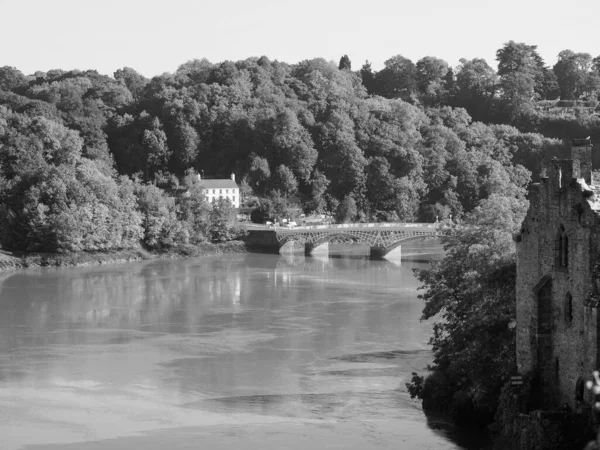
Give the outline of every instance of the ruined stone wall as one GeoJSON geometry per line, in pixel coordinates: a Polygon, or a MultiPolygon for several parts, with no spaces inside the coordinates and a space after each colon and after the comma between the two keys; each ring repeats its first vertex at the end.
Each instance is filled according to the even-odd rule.
{"type": "Polygon", "coordinates": [[[539,370],[543,409],[551,409],[566,403],[576,408],[575,394],[577,382],[580,377],[589,379],[593,370],[597,367],[598,327],[596,308],[588,305],[592,290],[592,272],[599,249],[600,234],[596,212],[592,209],[586,197],[584,180],[576,178],[580,175],[580,160],[553,160],[540,184],[532,187],[529,211],[517,239],[517,361],[519,372],[524,373],[539,370]],[[557,253],[556,242],[559,235],[565,236],[568,241],[568,264],[564,267],[557,263],[557,253]]]}

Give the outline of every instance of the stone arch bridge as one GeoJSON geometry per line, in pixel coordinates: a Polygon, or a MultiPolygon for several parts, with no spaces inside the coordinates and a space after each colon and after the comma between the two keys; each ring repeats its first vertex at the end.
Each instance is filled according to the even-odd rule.
{"type": "Polygon", "coordinates": [[[283,228],[279,227],[272,229],[275,234],[280,253],[284,254],[291,253],[296,253],[303,250],[307,254],[328,254],[330,242],[353,242],[370,244],[372,258],[401,257],[401,244],[408,240],[420,238],[433,238],[439,235],[439,223],[352,223],[350,224],[302,226],[291,228],[283,228]]]}

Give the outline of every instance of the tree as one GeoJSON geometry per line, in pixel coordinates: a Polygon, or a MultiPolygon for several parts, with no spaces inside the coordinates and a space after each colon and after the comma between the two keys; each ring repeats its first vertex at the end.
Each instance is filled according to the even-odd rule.
{"type": "Polygon", "coordinates": [[[286,166],[282,164],[283,165],[278,166],[275,172],[274,176],[274,180],[273,184],[275,189],[282,193],[284,197],[288,197],[292,196],[296,194],[298,189],[298,183],[292,171],[286,166]]]}
{"type": "Polygon", "coordinates": [[[306,197],[304,204],[307,211],[308,212],[324,213],[326,206],[326,200],[324,196],[330,183],[330,182],[317,168],[314,172],[310,181],[310,192],[306,197]]]}
{"type": "Polygon", "coordinates": [[[336,211],[336,221],[339,223],[355,222],[357,215],[357,206],[355,201],[352,196],[345,196],[343,200],[339,204],[336,211]]]}
{"type": "Polygon", "coordinates": [[[211,76],[212,72],[215,67],[212,63],[205,58],[200,60],[196,59],[188,61],[178,67],[176,74],[184,76],[192,83],[195,84],[207,83],[211,76]]]}
{"type": "Polygon", "coordinates": [[[533,102],[535,97],[537,84],[544,79],[543,68],[543,61],[537,52],[537,46],[510,41],[496,52],[498,64],[498,72],[503,100],[509,116],[514,119],[521,115],[533,112],[533,102]]]}
{"type": "Polygon", "coordinates": [[[177,205],[178,206],[177,213],[178,220],[185,224],[189,237],[189,242],[195,244],[206,241],[210,235],[211,219],[211,207],[206,200],[203,190],[199,184],[193,183],[189,189],[187,195],[178,198],[177,205]]]}
{"type": "Polygon", "coordinates": [[[231,240],[237,236],[238,232],[235,226],[236,224],[236,213],[235,209],[228,198],[220,198],[215,202],[213,203],[210,215],[210,226],[209,231],[212,242],[225,242],[231,240]]]}
{"type": "Polygon", "coordinates": [[[445,99],[446,87],[445,77],[447,76],[449,68],[448,64],[444,60],[434,57],[428,56],[419,60],[416,65],[416,82],[422,102],[428,105],[434,105],[442,103],[445,99]]]}
{"type": "Polygon", "coordinates": [[[167,144],[167,137],[158,118],[153,118],[151,122],[150,127],[143,131],[142,140],[142,144],[147,156],[146,171],[150,175],[167,166],[171,153],[167,144]]]}
{"type": "Polygon", "coordinates": [[[370,61],[366,61],[364,65],[361,68],[360,72],[362,83],[367,90],[368,94],[374,94],[376,89],[376,82],[375,75],[372,69],[370,61]]]}
{"type": "Polygon", "coordinates": [[[13,67],[8,66],[0,67],[0,91],[11,91],[19,87],[25,86],[28,82],[22,72],[17,69],[13,67]]]}
{"type": "Polygon", "coordinates": [[[560,90],[561,100],[577,99],[581,96],[588,95],[586,96],[594,95],[598,87],[596,78],[592,76],[591,70],[593,66],[593,61],[591,55],[587,53],[576,53],[570,50],[564,50],[559,53],[557,62],[553,68],[560,90]]]}
{"type": "Polygon", "coordinates": [[[275,159],[290,168],[296,177],[303,180],[308,180],[317,160],[318,154],[310,134],[300,123],[297,116],[291,111],[287,110],[277,115],[275,122],[272,141],[274,145],[276,154],[275,159]]]}
{"type": "Polygon", "coordinates": [[[367,169],[367,189],[368,197],[371,202],[372,215],[393,211],[396,209],[396,202],[398,194],[398,180],[389,172],[390,165],[387,159],[382,157],[374,157],[369,162],[367,169]]]}
{"type": "Polygon", "coordinates": [[[200,139],[198,134],[192,126],[184,121],[178,120],[175,130],[172,134],[176,143],[173,150],[173,156],[170,161],[171,165],[175,167],[177,171],[184,171],[193,166],[197,156],[200,143],[200,139]]]}
{"type": "Polygon", "coordinates": [[[248,175],[250,185],[255,192],[260,193],[264,191],[264,185],[271,176],[271,172],[269,166],[268,161],[264,158],[254,154],[250,155],[249,177],[248,175]]]}
{"type": "Polygon", "coordinates": [[[376,93],[387,98],[401,98],[405,100],[410,100],[416,91],[416,68],[414,64],[411,60],[400,55],[397,55],[385,61],[385,67],[376,74],[376,93]]]}
{"type": "Polygon", "coordinates": [[[127,179],[116,180],[100,170],[96,162],[82,156],[83,141],[77,132],[53,121],[40,117],[32,119],[12,112],[0,105],[0,190],[2,194],[2,206],[0,210],[0,237],[5,248],[30,251],[93,251],[135,247],[142,237],[141,218],[136,208],[132,185],[127,179]]]}
{"type": "Polygon", "coordinates": [[[536,92],[538,96],[542,99],[551,100],[557,99],[560,95],[560,91],[557,78],[553,70],[546,67],[544,67],[541,72],[540,77],[536,82],[536,92]]]}
{"type": "Polygon", "coordinates": [[[142,224],[144,233],[142,241],[147,248],[155,250],[159,250],[173,247],[179,244],[187,244],[189,241],[189,235],[183,223],[178,220],[177,213],[174,202],[169,201],[162,190],[150,184],[140,184],[136,186],[137,207],[142,217],[142,224]]]}
{"type": "Polygon", "coordinates": [[[497,77],[495,71],[482,59],[476,58],[472,60],[461,59],[456,76],[456,99],[459,106],[464,107],[475,120],[480,120],[485,121],[490,118],[490,113],[497,87],[497,77]]]}
{"type": "Polygon", "coordinates": [[[126,86],[136,100],[140,100],[142,97],[144,88],[145,88],[149,81],[149,80],[139,73],[133,69],[128,67],[126,67],[117,70],[114,74],[114,78],[126,86]]]}
{"type": "Polygon", "coordinates": [[[424,380],[414,373],[413,383],[407,385],[412,396],[423,398],[425,408],[437,407],[449,411],[457,423],[489,423],[493,419],[500,390],[513,369],[515,362],[514,348],[515,344],[514,322],[515,318],[515,281],[516,273],[515,248],[511,234],[519,229],[527,208],[527,201],[522,198],[494,195],[485,200],[459,224],[448,223],[442,241],[447,254],[441,261],[432,263],[430,268],[416,271],[417,278],[422,282],[425,293],[420,296],[425,302],[422,319],[435,318],[433,336],[430,341],[434,354],[432,373],[424,380]]]}
{"type": "Polygon", "coordinates": [[[354,123],[346,110],[336,109],[330,112],[328,119],[320,128],[319,143],[321,147],[321,160],[319,166],[325,175],[331,182],[329,186],[330,193],[337,198],[341,198],[345,195],[353,195],[356,200],[364,195],[365,177],[364,171],[366,160],[361,149],[357,144],[354,129],[354,123]]]}
{"type": "Polygon", "coordinates": [[[351,71],[351,62],[348,56],[346,54],[342,56],[339,63],[339,70],[351,71]]]}

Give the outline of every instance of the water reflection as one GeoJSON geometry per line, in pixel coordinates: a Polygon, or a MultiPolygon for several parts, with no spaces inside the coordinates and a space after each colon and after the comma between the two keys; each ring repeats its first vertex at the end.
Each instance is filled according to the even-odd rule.
{"type": "MultiPolygon", "coordinates": [[[[274,421],[328,421],[332,426],[332,438],[348,420],[360,429],[373,419],[382,429],[411,429],[417,423],[425,426],[414,442],[450,445],[446,438],[426,429],[426,420],[416,403],[408,398],[404,385],[413,370],[422,370],[431,358],[427,344],[431,325],[419,322],[422,305],[415,295],[417,283],[410,270],[419,264],[408,262],[399,267],[391,263],[356,259],[294,257],[252,254],[185,260],[158,260],[136,264],[79,269],[42,269],[9,274],[0,279],[0,436],[11,436],[1,447],[15,448],[28,443],[64,444],[111,438],[120,439],[159,428],[259,423],[266,427],[274,421]]],[[[362,448],[386,448],[380,443],[366,444],[362,448]]],[[[223,441],[210,441],[211,448],[223,441]]],[[[180,439],[173,434],[164,439],[180,439]]],[[[365,437],[357,434],[357,443],[365,437]]]]}

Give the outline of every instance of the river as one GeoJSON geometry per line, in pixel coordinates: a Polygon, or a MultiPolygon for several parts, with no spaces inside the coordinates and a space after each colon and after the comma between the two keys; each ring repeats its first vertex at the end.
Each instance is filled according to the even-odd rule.
{"type": "Polygon", "coordinates": [[[404,388],[413,371],[421,372],[432,359],[427,343],[432,323],[419,321],[422,307],[412,269],[426,265],[416,261],[373,261],[363,258],[282,257],[264,254],[245,254],[80,268],[28,270],[0,275],[0,449],[88,450],[113,449],[324,449],[469,449],[469,444],[442,420],[428,418],[404,388]]]}

